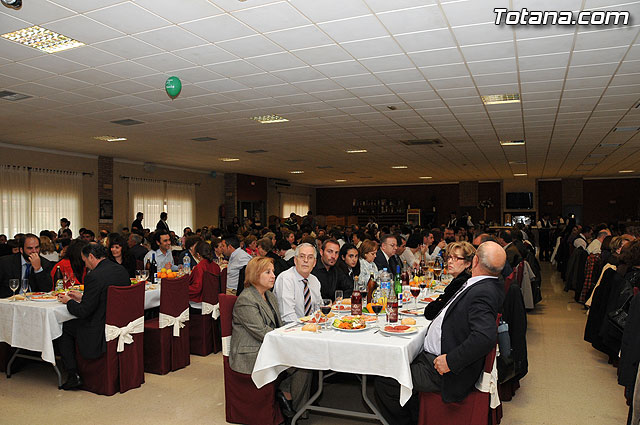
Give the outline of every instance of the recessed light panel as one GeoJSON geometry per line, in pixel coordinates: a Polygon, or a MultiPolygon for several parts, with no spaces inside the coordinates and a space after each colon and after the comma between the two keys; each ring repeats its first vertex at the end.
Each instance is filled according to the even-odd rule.
{"type": "Polygon", "coordinates": [[[340,183],[344,182],[347,182],[347,180],[345,179],[337,179],[334,181],[340,183]]]}
{"type": "Polygon", "coordinates": [[[620,170],[619,173],[633,173],[636,171],[634,170],[620,170]]]}
{"type": "Polygon", "coordinates": [[[101,141],[112,142],[117,142],[126,141],[127,139],[123,137],[107,136],[97,136],[93,138],[101,141]]]}
{"type": "Polygon", "coordinates": [[[525,145],[526,142],[523,140],[515,140],[511,141],[500,141],[500,144],[503,146],[518,146],[525,145]]]}
{"type": "Polygon", "coordinates": [[[428,179],[432,179],[432,176],[421,176],[418,178],[422,179],[426,179],[424,180],[428,179]]]}
{"type": "Polygon", "coordinates": [[[85,45],[86,44],[68,37],[38,26],[34,26],[1,35],[1,37],[48,53],[54,53],[85,45]]]}
{"type": "Polygon", "coordinates": [[[367,150],[365,149],[355,149],[351,150],[347,150],[346,153],[352,154],[359,153],[367,153],[367,150]]]}
{"type": "Polygon", "coordinates": [[[486,105],[498,104],[515,103],[520,103],[520,96],[517,92],[513,94],[505,94],[491,95],[481,96],[482,102],[486,105]]]}
{"type": "Polygon", "coordinates": [[[294,174],[302,174],[305,172],[301,170],[292,170],[294,171],[289,171],[289,173],[294,174]]]}
{"type": "Polygon", "coordinates": [[[239,161],[239,158],[229,158],[225,157],[223,158],[219,158],[220,161],[227,162],[234,162],[239,161]]]}
{"type": "Polygon", "coordinates": [[[630,126],[628,127],[618,127],[614,128],[614,131],[617,132],[634,132],[640,130],[640,127],[636,126],[630,126]]]}
{"type": "Polygon", "coordinates": [[[397,166],[393,166],[390,168],[395,169],[406,169],[409,167],[405,165],[395,165],[397,166]]]}
{"type": "Polygon", "coordinates": [[[527,173],[516,173],[512,175],[514,175],[514,177],[520,177],[527,176],[527,173]]]}
{"type": "Polygon", "coordinates": [[[290,120],[277,115],[266,115],[264,116],[260,116],[252,117],[251,119],[260,122],[258,123],[267,124],[271,123],[286,122],[290,120]]]}

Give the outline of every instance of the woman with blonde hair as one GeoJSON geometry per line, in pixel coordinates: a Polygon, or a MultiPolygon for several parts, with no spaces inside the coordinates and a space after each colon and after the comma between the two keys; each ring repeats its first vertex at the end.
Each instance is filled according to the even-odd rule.
{"type": "Polygon", "coordinates": [[[59,261],[59,255],[56,251],[55,246],[49,237],[44,235],[40,237],[40,255],[50,261],[55,263],[59,261]]]}
{"type": "Polygon", "coordinates": [[[367,281],[373,272],[374,279],[377,279],[379,271],[374,261],[377,253],[378,246],[377,242],[367,239],[361,243],[359,250],[360,276],[361,280],[367,281]]]}
{"type": "Polygon", "coordinates": [[[440,311],[457,292],[467,281],[471,276],[470,270],[473,258],[476,250],[471,244],[465,241],[448,243],[446,250],[447,272],[453,276],[453,280],[447,285],[443,294],[425,307],[424,315],[428,320],[433,320],[440,311]]]}

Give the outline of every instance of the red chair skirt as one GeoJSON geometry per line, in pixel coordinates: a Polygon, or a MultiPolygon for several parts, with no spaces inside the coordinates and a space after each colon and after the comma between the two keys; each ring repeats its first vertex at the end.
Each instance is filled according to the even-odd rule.
{"type": "Polygon", "coordinates": [[[421,425],[486,425],[490,423],[489,418],[489,410],[490,394],[474,390],[466,399],[461,402],[453,403],[444,403],[440,393],[420,393],[420,414],[418,423],[421,425]]]}
{"type": "Polygon", "coordinates": [[[201,310],[196,309],[192,309],[190,315],[190,319],[188,323],[190,336],[190,353],[195,355],[206,356],[214,351],[213,324],[213,319],[210,314],[204,315],[200,314],[201,310]]]}
{"type": "Polygon", "coordinates": [[[190,364],[190,350],[189,346],[190,340],[188,324],[181,328],[179,337],[173,337],[173,326],[159,328],[159,318],[154,318],[149,320],[145,321],[144,330],[145,335],[144,342],[144,371],[151,373],[163,375],[168,373],[185,367],[190,364]]]}

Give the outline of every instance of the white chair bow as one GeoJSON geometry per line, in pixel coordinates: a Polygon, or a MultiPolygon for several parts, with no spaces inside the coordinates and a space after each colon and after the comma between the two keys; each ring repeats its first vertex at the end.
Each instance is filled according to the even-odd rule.
{"type": "Polygon", "coordinates": [[[187,308],[177,317],[175,317],[162,313],[159,314],[159,328],[164,328],[169,326],[173,326],[173,337],[180,337],[180,329],[185,326],[185,322],[189,320],[189,308],[187,308]]]}
{"type": "Polygon", "coordinates": [[[203,301],[201,304],[202,304],[202,308],[201,313],[203,315],[211,314],[213,319],[215,320],[219,318],[220,314],[219,303],[213,305],[209,303],[203,301]]]}
{"type": "Polygon", "coordinates": [[[125,344],[131,344],[133,341],[133,334],[144,332],[144,316],[142,316],[121,328],[113,325],[105,324],[105,333],[106,341],[108,342],[118,337],[117,352],[123,352],[125,344]]]}
{"type": "Polygon", "coordinates": [[[496,348],[497,352],[493,362],[492,372],[490,373],[483,371],[475,385],[476,389],[482,392],[489,393],[490,395],[490,408],[493,409],[497,408],[500,404],[498,389],[498,374],[496,365],[497,363],[496,359],[499,354],[499,350],[500,349],[496,348]]]}
{"type": "Polygon", "coordinates": [[[222,342],[222,355],[228,357],[230,352],[231,339],[231,335],[224,337],[221,338],[222,342]]]}

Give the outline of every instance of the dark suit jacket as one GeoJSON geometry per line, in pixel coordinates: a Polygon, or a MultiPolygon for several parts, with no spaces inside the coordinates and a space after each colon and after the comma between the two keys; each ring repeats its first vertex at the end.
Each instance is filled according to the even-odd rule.
{"type": "Polygon", "coordinates": [[[148,251],[148,249],[143,246],[139,244],[138,244],[133,247],[129,249],[129,253],[133,255],[135,259],[136,260],[140,260],[140,261],[144,260],[144,258],[148,251]]]}
{"type": "Polygon", "coordinates": [[[291,267],[290,266],[287,261],[286,261],[281,257],[277,254],[272,251],[268,252],[266,256],[273,259],[274,265],[274,273],[276,277],[281,273],[286,270],[287,270],[291,267]]]}
{"type": "Polygon", "coordinates": [[[389,257],[388,262],[385,256],[381,249],[378,249],[374,262],[378,268],[379,271],[382,271],[385,267],[394,277],[397,271],[397,267],[399,264],[402,268],[402,264],[396,255],[389,257]]]}
{"type": "Polygon", "coordinates": [[[328,299],[335,300],[335,290],[343,290],[344,299],[350,298],[353,290],[353,282],[349,283],[349,281],[344,274],[339,271],[336,266],[332,266],[328,271],[321,260],[317,260],[316,267],[312,270],[312,274],[321,282],[321,296],[328,299]]]}
{"type": "Polygon", "coordinates": [[[132,233],[136,233],[142,235],[143,233],[144,228],[142,224],[142,220],[139,220],[137,219],[132,222],[131,229],[132,233]]]}
{"type": "Polygon", "coordinates": [[[159,220],[156,226],[156,230],[166,230],[168,233],[170,230],[168,224],[162,220],[159,220]]]}
{"type": "Polygon", "coordinates": [[[517,247],[516,247],[514,243],[510,243],[509,245],[505,247],[507,258],[508,263],[510,264],[512,268],[515,268],[522,260],[523,259],[521,254],[517,247]]]}
{"type": "Polygon", "coordinates": [[[124,267],[105,258],[91,271],[87,275],[84,282],[85,286],[84,294],[80,303],[70,300],[66,305],[69,312],[80,320],[76,339],[79,351],[83,357],[90,359],[97,358],[106,351],[106,345],[105,330],[108,286],[112,285],[125,286],[130,285],[129,275],[124,267]]]}
{"type": "MultiPolygon", "coordinates": [[[[11,296],[12,292],[9,288],[9,279],[21,279],[22,275],[22,271],[21,254],[18,253],[2,257],[0,257],[0,298],[5,298],[11,296]]],[[[29,277],[30,285],[32,291],[38,291],[47,292],[52,290],[53,286],[51,276],[51,270],[54,264],[41,256],[40,256],[42,268],[42,272],[36,273],[32,270],[29,277]]]]}
{"type": "Polygon", "coordinates": [[[496,318],[505,296],[503,287],[498,279],[487,278],[476,283],[465,291],[449,305],[444,317],[442,325],[441,343],[442,353],[447,355],[446,359],[451,372],[443,374],[441,395],[444,402],[458,402],[463,400],[474,388],[475,383],[482,372],[486,356],[497,343],[497,329],[496,318]]]}

